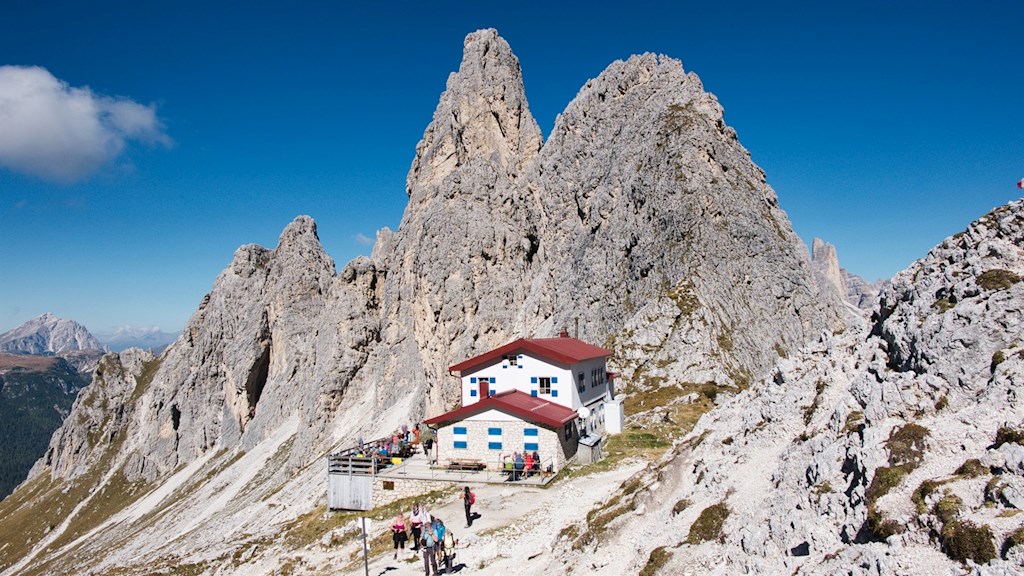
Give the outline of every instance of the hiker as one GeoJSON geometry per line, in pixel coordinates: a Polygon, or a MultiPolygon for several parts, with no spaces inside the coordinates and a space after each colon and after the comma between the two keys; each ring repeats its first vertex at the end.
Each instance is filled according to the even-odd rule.
{"type": "Polygon", "coordinates": [[[532,455],[534,463],[533,462],[533,467],[536,473],[540,474],[541,467],[540,458],[538,451],[534,451],[532,455]]]}
{"type": "Polygon", "coordinates": [[[466,518],[466,529],[472,526],[472,518],[471,507],[475,502],[475,495],[467,485],[464,488],[463,498],[466,518]]]}
{"type": "Polygon", "coordinates": [[[414,503],[410,515],[410,524],[413,541],[413,550],[414,552],[419,550],[421,530],[422,530],[422,523],[419,503],[414,503]]]}
{"type": "Polygon", "coordinates": [[[534,465],[534,460],[532,454],[526,453],[524,461],[524,465],[525,475],[527,478],[531,475],[534,465]]]}
{"type": "Polygon", "coordinates": [[[455,549],[458,543],[458,541],[450,530],[446,530],[442,540],[443,562],[445,569],[445,574],[452,574],[452,563],[455,553],[455,549]]]}
{"type": "Polygon", "coordinates": [[[394,559],[397,559],[397,555],[400,547],[403,550],[408,537],[406,530],[404,515],[400,512],[395,517],[392,525],[394,549],[394,559]]]}
{"type": "Polygon", "coordinates": [[[420,544],[422,545],[424,564],[425,576],[431,576],[431,564],[433,568],[433,575],[437,576],[438,572],[437,561],[435,550],[438,541],[436,533],[431,523],[424,523],[420,538],[420,544]]]}
{"type": "Polygon", "coordinates": [[[421,434],[420,425],[421,424],[417,423],[414,428],[413,432],[414,436],[414,439],[413,444],[419,444],[420,442],[420,438],[421,434]]]}
{"type": "Polygon", "coordinates": [[[435,547],[435,551],[438,563],[442,563],[443,557],[444,537],[446,532],[446,528],[443,522],[440,518],[434,517],[432,525],[437,541],[435,547]]]}
{"type": "Polygon", "coordinates": [[[424,454],[430,459],[430,451],[432,448],[434,441],[434,435],[432,430],[428,428],[421,436],[424,450],[424,454]]]}

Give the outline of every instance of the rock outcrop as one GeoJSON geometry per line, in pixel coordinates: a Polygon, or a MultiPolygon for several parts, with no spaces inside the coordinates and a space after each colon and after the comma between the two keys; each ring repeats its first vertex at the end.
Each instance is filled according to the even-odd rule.
{"type": "Polygon", "coordinates": [[[578,323],[581,338],[612,347],[619,368],[638,394],[654,386],[709,382],[737,391],[771,373],[779,357],[795,353],[811,340],[844,329],[836,301],[820,294],[804,250],[763,176],[724,119],[716,99],[677,60],[648,54],[617,62],[581,89],[544,142],[526,103],[518,60],[493,29],[469,34],[460,68],[452,75],[413,160],[407,181],[408,207],[397,231],[381,230],[371,258],[357,258],[338,272],[318,241],[313,220],[300,216],[286,228],[274,250],[244,245],[216,281],[176,343],[155,359],[138,351],[107,358],[23,490],[62,502],[74,494],[103,494],[107,485],[128,485],[148,494],[114,517],[101,513],[98,496],[76,506],[70,519],[50,532],[29,533],[7,552],[6,574],[29,568],[56,571],[82,561],[97,571],[118,566],[177,562],[183,549],[213,562],[233,555],[232,533],[258,538],[323,501],[322,456],[359,436],[371,438],[454,406],[459,382],[447,374],[447,366],[520,336],[549,336],[578,323]],[[108,519],[89,526],[90,538],[70,541],[77,518],[108,519]]]}
{"type": "Polygon", "coordinates": [[[840,266],[835,247],[815,237],[812,242],[812,250],[811,265],[820,288],[825,291],[861,310],[871,311],[877,303],[878,293],[885,284],[881,281],[869,282],[857,275],[851,273],[840,266]]]}
{"type": "MultiPolygon", "coordinates": [[[[583,552],[598,574],[633,573],[656,557],[666,573],[937,574],[963,573],[963,563],[975,574],[1017,574],[1024,570],[1024,517],[1020,516],[1024,417],[1017,398],[1024,375],[1021,307],[1024,302],[1024,201],[1016,201],[983,217],[895,277],[883,291],[872,324],[827,336],[778,362],[775,373],[706,415],[668,459],[635,481],[624,507],[644,507],[645,513],[609,525],[600,542],[583,552]]],[[[566,549],[559,562],[572,563],[576,553],[566,549]]]]}
{"type": "Polygon", "coordinates": [[[45,313],[15,328],[0,335],[0,351],[15,353],[41,355],[48,354],[57,355],[80,350],[102,350],[102,346],[84,326],[72,320],[62,319],[50,313],[45,313]]]}

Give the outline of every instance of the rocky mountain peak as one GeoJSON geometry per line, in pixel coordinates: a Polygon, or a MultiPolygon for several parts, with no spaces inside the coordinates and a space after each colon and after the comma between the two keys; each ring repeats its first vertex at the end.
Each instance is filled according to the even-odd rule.
{"type": "Polygon", "coordinates": [[[820,287],[831,291],[840,298],[845,298],[846,291],[835,247],[819,238],[814,238],[812,242],[812,267],[819,282],[820,287]]]}
{"type": "Polygon", "coordinates": [[[477,161],[486,163],[510,178],[515,178],[541,147],[543,140],[539,127],[530,113],[526,99],[520,65],[508,44],[493,28],[468,34],[464,43],[464,55],[458,71],[451,74],[431,122],[416,150],[416,155],[407,179],[407,191],[411,197],[416,188],[441,181],[459,167],[477,161]]]}
{"type": "Polygon", "coordinates": [[[470,33],[459,70],[453,74],[418,147],[407,181],[409,202],[397,231],[380,232],[372,257],[351,261],[338,276],[318,240],[313,221],[301,216],[287,226],[276,249],[245,245],[219,276],[177,342],[158,357],[109,357],[97,385],[74,410],[36,471],[68,483],[79,462],[105,462],[128,482],[145,481],[191,492],[179,505],[163,508],[143,539],[116,522],[74,557],[105,558],[96,548],[118,549],[118,563],[133,564],[175,550],[210,549],[209,533],[262,534],[316,506],[323,498],[322,456],[360,436],[370,439],[457,406],[461,389],[446,367],[519,337],[554,336],[561,327],[579,325],[580,338],[608,347],[634,399],[656,386],[679,390],[699,384],[735,392],[769,375],[779,357],[796,353],[807,341],[841,326],[837,310],[819,298],[806,253],[765,179],[724,119],[717,101],[677,60],[648,54],[615,63],[584,87],[556,123],[551,140],[545,143],[527,105],[518,61],[494,30],[470,33]],[[235,487],[231,502],[211,512],[207,493],[229,484],[235,487]],[[244,482],[234,482],[236,456],[247,474],[244,482]]]}
{"type": "Polygon", "coordinates": [[[0,335],[0,351],[24,354],[59,354],[82,350],[102,350],[102,345],[84,326],[72,320],[59,318],[51,313],[45,313],[13,329],[0,335]]]}

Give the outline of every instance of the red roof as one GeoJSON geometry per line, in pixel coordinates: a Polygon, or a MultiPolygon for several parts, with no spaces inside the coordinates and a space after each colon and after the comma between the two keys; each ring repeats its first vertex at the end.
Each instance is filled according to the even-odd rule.
{"type": "Polygon", "coordinates": [[[424,421],[425,425],[441,425],[464,420],[469,417],[493,409],[512,415],[524,420],[542,425],[549,428],[555,428],[570,422],[577,417],[577,413],[569,408],[538,397],[534,397],[519,390],[507,390],[488,397],[474,403],[424,421]]]}
{"type": "Polygon", "coordinates": [[[518,351],[527,351],[546,359],[566,364],[573,364],[586,360],[609,356],[612,352],[570,337],[558,338],[520,339],[455,365],[449,367],[450,372],[461,372],[518,351]]]}

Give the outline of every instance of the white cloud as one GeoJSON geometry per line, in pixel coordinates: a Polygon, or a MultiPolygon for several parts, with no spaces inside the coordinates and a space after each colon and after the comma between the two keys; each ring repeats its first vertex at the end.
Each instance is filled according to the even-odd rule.
{"type": "Polygon", "coordinates": [[[356,233],[354,237],[357,243],[366,246],[370,246],[374,244],[375,240],[361,233],[356,233]]]}
{"type": "Polygon", "coordinates": [[[46,69],[38,67],[0,66],[0,167],[58,182],[71,182],[83,179],[120,155],[128,140],[136,140],[147,144],[169,146],[172,142],[156,116],[155,105],[145,106],[125,98],[114,98],[95,94],[88,88],[74,88],[56,78],[46,69]]]}

